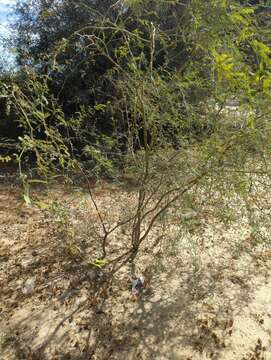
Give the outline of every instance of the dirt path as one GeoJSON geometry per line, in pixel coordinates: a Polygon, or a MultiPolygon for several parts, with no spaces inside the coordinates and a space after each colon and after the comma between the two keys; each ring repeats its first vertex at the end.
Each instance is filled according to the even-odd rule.
{"type": "MultiPolygon", "coordinates": [[[[147,264],[155,269],[151,282],[138,302],[131,296],[129,276],[125,268],[118,275],[117,279],[108,290],[107,301],[101,306],[93,303],[94,293],[100,287],[97,273],[82,269],[79,264],[63,253],[63,240],[60,233],[55,231],[55,221],[49,213],[36,207],[27,207],[21,201],[20,190],[2,185],[0,192],[0,359],[6,360],[17,359],[113,359],[117,360],[142,359],[197,360],[204,359],[235,360],[271,359],[271,276],[269,252],[258,256],[229,250],[229,241],[239,239],[240,243],[247,240],[247,230],[239,226],[223,229],[213,228],[206,222],[205,230],[198,239],[196,235],[176,245],[172,254],[154,263],[150,256],[143,253],[137,265],[140,272],[147,264]],[[190,244],[199,244],[192,255],[190,244]]],[[[43,198],[52,201],[57,200],[73,206],[75,222],[81,228],[86,211],[85,194],[74,195],[58,187],[43,192],[43,198]]],[[[112,194],[107,190],[97,193],[108,213],[112,204],[112,194]]],[[[114,193],[116,197],[129,195],[114,193]]],[[[95,222],[95,215],[87,213],[95,222]]]]}

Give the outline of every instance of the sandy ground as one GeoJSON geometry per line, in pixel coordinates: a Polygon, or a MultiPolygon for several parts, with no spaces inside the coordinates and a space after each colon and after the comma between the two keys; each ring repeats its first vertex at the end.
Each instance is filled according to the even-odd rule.
{"type": "MultiPolygon", "coordinates": [[[[131,359],[188,360],[212,359],[233,360],[271,359],[271,253],[266,250],[250,251],[251,243],[250,230],[246,222],[226,227],[218,222],[214,224],[206,215],[200,232],[192,231],[178,238],[169,246],[167,242],[149,252],[145,248],[139,255],[136,265],[138,275],[151,268],[152,275],[140,298],[136,299],[132,296],[129,269],[125,266],[117,273],[114,280],[105,290],[102,286],[102,272],[81,264],[76,255],[77,245],[95,259],[96,252],[92,226],[97,222],[97,215],[89,206],[88,195],[58,187],[37,191],[44,201],[65,205],[71,210],[67,215],[73,222],[69,229],[73,243],[68,245],[59,222],[45,206],[27,206],[22,203],[20,189],[1,184],[0,196],[0,359],[6,360],[17,359],[100,359],[127,360],[131,359]],[[97,302],[97,293],[102,290],[106,293],[102,303],[97,302]]],[[[103,212],[112,215],[112,210],[117,203],[126,204],[132,194],[109,188],[95,189],[99,204],[103,206],[103,212]]],[[[121,244],[112,243],[111,252],[116,254],[125,240],[120,240],[121,244]]]]}

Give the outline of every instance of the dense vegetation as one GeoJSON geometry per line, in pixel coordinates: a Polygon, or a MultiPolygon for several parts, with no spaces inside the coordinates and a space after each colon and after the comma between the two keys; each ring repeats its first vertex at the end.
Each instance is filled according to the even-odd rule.
{"type": "MultiPolygon", "coordinates": [[[[58,173],[70,178],[71,174],[79,173],[86,178],[105,175],[119,180],[129,177],[138,188],[138,205],[133,215],[123,222],[131,224],[132,254],[136,252],[162,214],[195,188],[204,187],[223,194],[235,192],[247,199],[251,191],[254,174],[270,175],[269,168],[270,144],[269,111],[271,76],[270,23],[270,4],[266,1],[201,0],[173,1],[114,1],[30,0],[17,3],[16,9],[17,16],[14,26],[18,32],[12,43],[17,53],[17,67],[15,72],[1,74],[1,146],[5,151],[1,157],[2,161],[15,157],[19,165],[20,178],[27,190],[30,182],[48,179],[58,173]],[[32,164],[36,171],[32,174],[25,170],[25,164],[32,164]]],[[[108,229],[100,216],[103,233],[102,242],[102,256],[106,256],[107,238],[115,228],[108,229]]]]}
{"type": "MultiPolygon", "coordinates": [[[[18,34],[13,40],[17,55],[18,68],[14,75],[3,74],[1,81],[3,94],[7,91],[8,101],[2,100],[1,136],[18,138],[18,119],[22,126],[27,126],[23,109],[28,100],[36,99],[38,113],[28,114],[31,121],[39,123],[33,135],[36,139],[46,132],[44,128],[46,123],[56,126],[62,135],[67,124],[72,125],[71,137],[78,156],[82,156],[85,147],[99,146],[106,152],[114,142],[114,152],[125,151],[127,143],[128,123],[132,116],[133,100],[138,82],[145,82],[144,87],[150,102],[152,116],[156,116],[166,132],[169,142],[179,143],[178,136],[202,136],[211,129],[210,119],[199,119],[206,111],[206,102],[208,98],[219,105],[227,97],[245,98],[248,103],[252,101],[256,90],[269,90],[269,37],[268,6],[257,6],[257,2],[217,1],[213,2],[187,1],[148,1],[143,4],[139,1],[118,2],[114,1],[34,1],[18,2],[16,7],[17,19],[15,25],[18,34]],[[23,97],[27,98],[21,109],[12,98],[11,92],[16,100],[23,97]],[[56,119],[55,110],[61,119],[56,119]],[[47,101],[41,99],[44,94],[47,101]],[[159,91],[154,95],[154,88],[159,91]]],[[[134,145],[140,148],[142,139],[138,139],[134,145]]],[[[138,113],[136,121],[141,121],[138,113]]]]}

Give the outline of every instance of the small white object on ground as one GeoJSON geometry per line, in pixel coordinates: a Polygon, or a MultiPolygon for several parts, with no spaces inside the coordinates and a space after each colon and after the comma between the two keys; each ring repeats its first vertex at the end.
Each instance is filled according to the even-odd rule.
{"type": "Polygon", "coordinates": [[[34,290],[35,283],[35,279],[34,278],[30,278],[26,280],[22,289],[23,294],[27,295],[32,293],[34,290]]]}

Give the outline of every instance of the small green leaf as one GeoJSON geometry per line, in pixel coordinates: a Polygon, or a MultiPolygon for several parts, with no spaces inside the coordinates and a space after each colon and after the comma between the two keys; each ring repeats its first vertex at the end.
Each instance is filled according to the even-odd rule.
{"type": "Polygon", "coordinates": [[[104,260],[100,259],[97,259],[92,262],[89,262],[89,266],[90,265],[100,268],[104,267],[108,262],[107,260],[103,259],[104,260]]]}
{"type": "Polygon", "coordinates": [[[106,105],[102,104],[98,104],[94,106],[94,109],[98,111],[103,111],[106,107],[106,105]]]}

